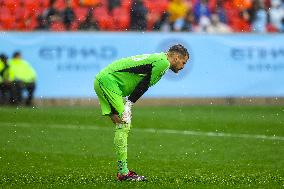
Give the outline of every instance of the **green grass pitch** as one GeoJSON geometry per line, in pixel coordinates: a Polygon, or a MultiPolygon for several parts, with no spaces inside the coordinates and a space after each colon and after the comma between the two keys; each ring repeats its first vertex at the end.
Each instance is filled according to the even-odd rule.
{"type": "Polygon", "coordinates": [[[257,188],[284,188],[284,107],[278,106],[161,106],[159,107],[134,107],[133,127],[129,139],[128,160],[130,168],[148,177],[148,182],[119,182],[115,180],[116,168],[115,156],[113,144],[114,127],[109,119],[101,116],[99,108],[87,107],[44,107],[31,109],[27,108],[7,108],[0,107],[0,188],[140,188],[257,188]]]}

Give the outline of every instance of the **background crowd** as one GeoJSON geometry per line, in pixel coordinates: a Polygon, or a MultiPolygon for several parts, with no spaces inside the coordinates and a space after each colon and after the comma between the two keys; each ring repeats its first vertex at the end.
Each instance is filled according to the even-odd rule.
{"type": "Polygon", "coordinates": [[[220,33],[237,32],[255,32],[259,33],[270,32],[284,32],[284,0],[40,0],[36,1],[32,0],[0,0],[0,30],[30,31],[35,30],[64,31],[91,30],[114,31],[173,31],[196,32],[220,33]]]}
{"type": "Polygon", "coordinates": [[[29,63],[23,59],[20,52],[14,52],[14,53],[11,59],[8,59],[7,55],[3,54],[0,54],[0,105],[9,105],[7,104],[15,105],[19,105],[24,104],[28,106],[32,106],[33,94],[35,90],[36,82],[36,74],[35,70],[31,67],[29,63]]]}

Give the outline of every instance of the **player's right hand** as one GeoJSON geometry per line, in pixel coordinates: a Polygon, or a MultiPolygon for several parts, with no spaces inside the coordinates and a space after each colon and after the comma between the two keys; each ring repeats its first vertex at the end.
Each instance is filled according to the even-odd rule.
{"type": "Polygon", "coordinates": [[[129,124],[131,123],[132,115],[131,109],[133,104],[131,101],[127,100],[126,101],[124,109],[124,112],[122,114],[122,121],[128,124],[129,124]]]}

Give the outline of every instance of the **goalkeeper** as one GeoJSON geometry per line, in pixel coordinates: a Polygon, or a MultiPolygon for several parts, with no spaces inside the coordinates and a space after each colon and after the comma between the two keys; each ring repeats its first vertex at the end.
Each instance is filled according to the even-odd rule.
{"type": "Polygon", "coordinates": [[[131,106],[147,91],[149,87],[157,83],[169,68],[170,69],[177,74],[183,68],[189,58],[188,50],[183,46],[178,44],[173,46],[165,53],[148,54],[133,56],[115,61],[99,72],[96,77],[94,84],[94,88],[100,104],[103,115],[108,115],[116,126],[115,131],[114,142],[117,159],[117,164],[118,168],[117,179],[121,181],[126,180],[131,180],[142,181],[146,179],[144,176],[138,176],[135,172],[128,170],[127,161],[127,140],[131,125],[131,106]],[[125,103],[123,97],[127,97],[125,103]]]}

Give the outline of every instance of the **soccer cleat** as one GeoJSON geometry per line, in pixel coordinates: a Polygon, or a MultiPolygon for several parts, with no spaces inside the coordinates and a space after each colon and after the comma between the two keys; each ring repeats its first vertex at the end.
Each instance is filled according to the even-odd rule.
{"type": "Polygon", "coordinates": [[[124,175],[122,175],[119,173],[117,173],[117,179],[120,181],[144,181],[146,180],[145,176],[141,176],[137,175],[134,171],[131,171],[129,170],[128,174],[124,175]]]}

